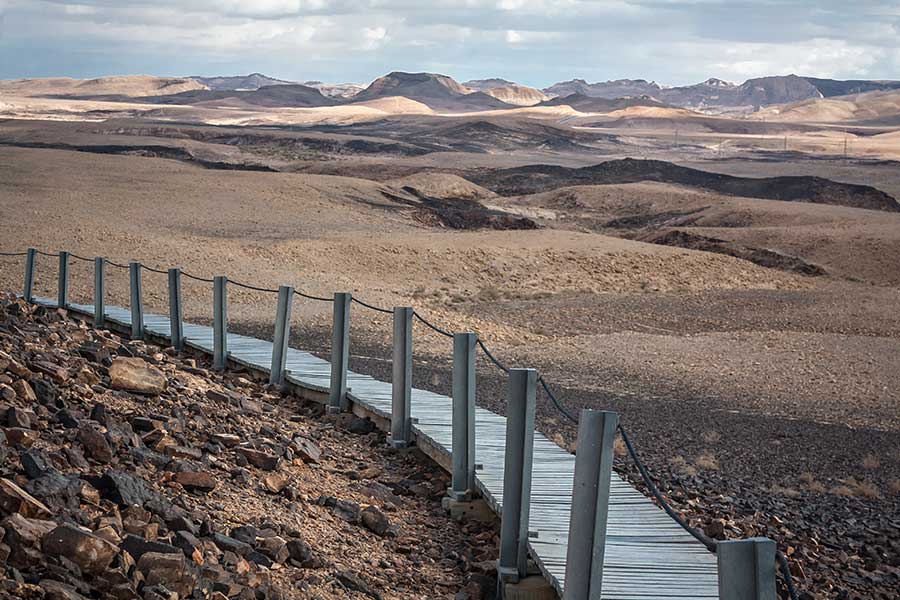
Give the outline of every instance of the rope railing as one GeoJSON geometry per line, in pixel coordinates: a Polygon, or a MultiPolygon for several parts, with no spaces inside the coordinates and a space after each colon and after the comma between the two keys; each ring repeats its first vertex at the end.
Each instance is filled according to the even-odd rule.
{"type": "Polygon", "coordinates": [[[153,268],[145,265],[141,262],[141,268],[149,272],[166,275],[169,274],[167,270],[153,268]]]}
{"type": "Polygon", "coordinates": [[[214,283],[214,280],[210,278],[206,278],[194,275],[189,273],[185,271],[182,271],[181,274],[189,279],[201,282],[208,283],[214,283]]]}
{"type": "Polygon", "coordinates": [[[434,324],[421,315],[419,312],[414,310],[413,312],[413,316],[428,328],[442,336],[450,338],[453,338],[453,333],[450,332],[434,324]]]}
{"type": "Polygon", "coordinates": [[[111,260],[104,258],[104,262],[107,264],[116,268],[125,269],[129,269],[129,266],[124,264],[117,263],[111,260]]]}
{"type": "Polygon", "coordinates": [[[240,282],[234,280],[228,279],[226,283],[234,285],[238,287],[250,290],[255,291],[266,293],[274,293],[276,294],[280,291],[277,289],[266,288],[240,282]]]}
{"type": "MultiPolygon", "coordinates": [[[[710,552],[715,553],[717,549],[717,542],[698,529],[690,525],[667,501],[651,477],[648,470],[639,457],[629,436],[621,423],[616,426],[629,455],[637,468],[643,482],[652,496],[667,515],[671,518],[682,528],[706,547],[710,552]]],[[[543,375],[539,374],[537,380],[550,400],[553,407],[570,422],[577,425],[579,420],[553,393],[543,375]]],[[[776,550],[776,559],[786,588],[792,600],[798,600],[798,594],[793,582],[787,557],[780,550],[776,550]]],[[[493,354],[483,340],[479,337],[476,342],[488,360],[503,373],[510,373],[510,369],[493,354]]],[[[445,337],[453,338],[453,333],[433,323],[417,311],[413,311],[413,317],[434,332],[445,337]]],[[[241,288],[266,293],[279,293],[278,289],[267,288],[228,279],[227,282],[241,288]]],[[[386,314],[393,314],[393,310],[373,305],[351,296],[350,301],[370,310],[386,314]]],[[[320,297],[294,289],[295,294],[301,297],[317,301],[334,302],[333,298],[320,297]]],[[[206,283],[213,283],[214,279],[197,276],[185,271],[181,271],[182,275],[190,279],[206,283]]],[[[29,252],[0,252],[0,256],[9,257],[27,256],[29,252]]],[[[128,265],[120,264],[105,258],[104,263],[120,269],[130,269],[128,265]]],[[[142,264],[141,268],[154,273],[167,274],[164,270],[152,268],[142,264]]],[[[95,260],[68,253],[75,259],[91,262],[95,260]]],[[[36,249],[36,253],[43,256],[54,257],[59,256],[36,249]]]]}
{"type": "Polygon", "coordinates": [[[334,298],[321,297],[306,293],[295,289],[294,292],[297,296],[308,299],[316,301],[329,302],[334,302],[334,298]]]}
{"type": "Polygon", "coordinates": [[[362,306],[371,310],[383,313],[389,314],[393,314],[393,310],[382,308],[365,302],[355,297],[351,296],[351,302],[358,304],[362,306]]]}

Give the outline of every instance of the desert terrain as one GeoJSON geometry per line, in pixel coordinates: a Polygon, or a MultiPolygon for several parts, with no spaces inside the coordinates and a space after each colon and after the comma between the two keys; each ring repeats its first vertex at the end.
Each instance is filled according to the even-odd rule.
{"type": "MultiPolygon", "coordinates": [[[[236,93],[190,79],[94,83],[66,81],[0,83],[0,252],[33,247],[162,268],[179,265],[198,277],[220,276],[266,288],[288,283],[316,297],[345,291],[381,307],[412,305],[444,329],[477,332],[500,360],[512,365],[538,368],[567,407],[616,409],[662,489],[679,509],[715,537],[768,535],[788,553],[799,587],[815,598],[891,598],[900,583],[900,411],[900,113],[896,88],[809,99],[805,86],[831,87],[804,79],[784,102],[737,115],[751,89],[728,88],[731,105],[711,111],[697,90],[669,92],[659,98],[589,96],[590,88],[526,89],[503,80],[466,82],[390,74],[353,96],[289,82],[236,93]]],[[[350,368],[390,377],[390,316],[353,306],[350,368]]],[[[414,384],[445,393],[450,389],[450,344],[416,324],[414,384]]],[[[263,337],[272,336],[275,295],[230,286],[229,328],[263,337]]],[[[330,352],[331,304],[306,299],[294,306],[291,344],[324,356],[330,352]]],[[[488,361],[479,359],[479,404],[503,412],[506,380],[488,361]]],[[[576,432],[544,396],[538,397],[539,428],[569,448],[576,432]]],[[[212,285],[185,280],[186,320],[210,323],[212,285]]],[[[143,282],[148,311],[165,312],[167,304],[165,276],[147,273],[143,282]]],[[[76,259],[72,266],[72,301],[89,300],[93,264],[76,259]]],[[[128,305],[128,271],[108,268],[108,303],[128,305]]],[[[22,259],[0,258],[0,290],[21,289],[22,259]]],[[[36,294],[55,295],[55,258],[40,257],[36,294]]],[[[615,468],[638,483],[636,469],[623,456],[615,468]]]]}

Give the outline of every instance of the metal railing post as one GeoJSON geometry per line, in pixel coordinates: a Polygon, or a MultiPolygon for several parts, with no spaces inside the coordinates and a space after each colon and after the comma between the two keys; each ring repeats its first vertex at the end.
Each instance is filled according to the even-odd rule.
{"type": "Polygon", "coordinates": [[[94,262],[94,328],[101,328],[105,326],[105,259],[102,257],[95,257],[94,262]]]}
{"type": "Polygon", "coordinates": [[[274,384],[281,384],[284,376],[289,340],[291,320],[291,314],[294,291],[293,286],[279,286],[271,365],[269,383],[274,384]]]}
{"type": "Polygon", "coordinates": [[[26,301],[30,303],[33,299],[33,288],[35,267],[37,252],[36,248],[28,248],[26,255],[24,281],[24,285],[23,296],[26,301]]]}
{"type": "Polygon", "coordinates": [[[566,562],[566,576],[563,600],[587,600],[600,597],[601,592],[614,446],[618,420],[618,413],[606,411],[582,410],[578,425],[578,434],[566,562]]]}
{"type": "Polygon", "coordinates": [[[70,261],[69,252],[63,251],[59,251],[59,258],[58,281],[58,297],[57,306],[60,308],[67,308],[69,304],[68,297],[69,269],[69,263],[70,261]]]}
{"type": "Polygon", "coordinates": [[[219,370],[225,369],[227,358],[227,309],[226,290],[227,278],[223,276],[216,276],[214,279],[214,337],[214,353],[213,368],[219,370]]]}
{"type": "Polygon", "coordinates": [[[767,538],[760,537],[740,540],[718,541],[716,551],[718,571],[719,600],[776,600],[775,574],[775,560],[776,546],[774,541],[767,538]]]}
{"type": "Polygon", "coordinates": [[[347,376],[349,352],[349,337],[351,293],[334,293],[331,369],[330,390],[328,411],[334,413],[346,411],[349,407],[349,403],[347,399],[347,376]]]}
{"type": "Polygon", "coordinates": [[[476,396],[475,365],[477,337],[476,333],[456,333],[453,337],[452,406],[452,479],[449,497],[454,500],[461,501],[470,500],[474,488],[475,460],[475,402],[476,396]]]}
{"type": "Polygon", "coordinates": [[[129,262],[130,282],[130,303],[131,313],[132,339],[140,340],[143,339],[144,327],[142,296],[142,274],[141,263],[134,261],[129,262]]]}
{"type": "Polygon", "coordinates": [[[527,575],[527,548],[530,506],[537,372],[533,369],[509,369],[509,380],[502,511],[501,520],[500,556],[498,570],[500,582],[516,582],[527,575]]]}
{"type": "Polygon", "coordinates": [[[183,319],[181,280],[181,268],[169,268],[168,273],[169,315],[170,325],[170,338],[172,345],[176,351],[180,352],[184,350],[183,319]]]}
{"type": "Polygon", "coordinates": [[[412,371],[412,331],[413,309],[409,307],[395,307],[393,313],[393,349],[392,372],[392,408],[391,431],[389,443],[396,448],[406,447],[411,440],[411,393],[412,371]]]}

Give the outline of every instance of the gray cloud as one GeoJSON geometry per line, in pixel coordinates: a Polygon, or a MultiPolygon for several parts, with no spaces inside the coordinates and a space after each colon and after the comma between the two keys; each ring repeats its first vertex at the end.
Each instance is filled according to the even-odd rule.
{"type": "Polygon", "coordinates": [[[647,0],[252,0],[0,0],[0,77],[67,76],[84,77],[108,74],[145,73],[174,75],[243,73],[257,70],[284,78],[367,81],[392,69],[440,71],[460,79],[500,75],[539,87],[574,76],[594,80],[638,76],[672,84],[692,83],[712,76],[735,80],[761,75],[793,72],[827,77],[900,78],[900,5],[893,1],[647,0]]]}

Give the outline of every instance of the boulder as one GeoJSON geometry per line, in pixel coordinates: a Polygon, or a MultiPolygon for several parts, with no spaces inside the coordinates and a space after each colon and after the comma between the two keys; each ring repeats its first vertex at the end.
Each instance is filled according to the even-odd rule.
{"type": "Polygon", "coordinates": [[[47,555],[64,557],[74,563],[86,573],[97,574],[108,568],[112,561],[118,553],[118,548],[106,540],[91,533],[70,525],[61,525],[44,535],[42,542],[42,549],[47,555]]]}
{"type": "Polygon", "coordinates": [[[0,526],[5,532],[3,543],[10,548],[10,554],[8,560],[8,564],[16,568],[21,569],[43,563],[45,559],[41,549],[41,542],[44,536],[58,525],[52,521],[26,518],[16,513],[0,522],[0,526]]]}
{"type": "Polygon", "coordinates": [[[168,383],[164,373],[140,358],[115,358],[109,368],[110,386],[115,389],[150,395],[157,395],[165,391],[168,383]]]}
{"type": "Polygon", "coordinates": [[[388,530],[390,524],[388,519],[381,510],[374,506],[369,506],[361,511],[361,519],[363,526],[379,536],[383,536],[388,530]]]}
{"type": "Polygon", "coordinates": [[[209,473],[198,471],[186,471],[173,474],[173,479],[188,491],[197,491],[203,493],[208,493],[215,489],[217,482],[209,473]]]}
{"type": "Polygon", "coordinates": [[[141,573],[144,577],[146,587],[163,586],[167,589],[176,593],[181,597],[185,597],[191,594],[196,579],[189,566],[185,561],[181,551],[177,554],[149,552],[141,556],[136,565],[136,570],[141,573]]]}
{"type": "Polygon", "coordinates": [[[105,436],[89,424],[84,424],[79,428],[78,435],[78,440],[83,446],[88,457],[102,463],[109,463],[113,457],[113,452],[105,436]]]}
{"type": "Polygon", "coordinates": [[[278,467],[280,460],[278,456],[262,451],[251,448],[240,447],[235,450],[245,458],[247,462],[254,466],[263,470],[273,471],[278,467]]]}

